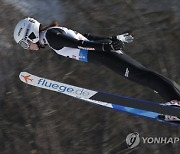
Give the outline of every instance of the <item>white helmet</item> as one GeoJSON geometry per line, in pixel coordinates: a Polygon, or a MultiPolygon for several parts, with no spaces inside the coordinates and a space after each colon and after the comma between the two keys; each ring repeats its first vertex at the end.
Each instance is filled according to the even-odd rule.
{"type": "Polygon", "coordinates": [[[29,46],[29,41],[33,43],[37,43],[39,40],[39,31],[40,23],[36,20],[32,18],[28,18],[30,17],[24,19],[20,21],[19,21],[15,28],[14,33],[14,38],[16,42],[20,44],[23,48],[27,49],[29,46]]]}

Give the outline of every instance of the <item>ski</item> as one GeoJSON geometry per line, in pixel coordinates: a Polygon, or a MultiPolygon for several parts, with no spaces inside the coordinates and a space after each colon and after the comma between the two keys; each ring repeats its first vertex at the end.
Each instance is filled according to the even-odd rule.
{"type": "Polygon", "coordinates": [[[167,121],[163,121],[165,120],[158,119],[158,115],[164,114],[166,115],[170,115],[180,117],[180,109],[177,107],[168,106],[158,103],[132,98],[127,97],[108,93],[91,90],[71,85],[59,82],[36,76],[26,72],[21,72],[19,75],[20,80],[25,83],[34,86],[45,89],[58,92],[87,102],[106,107],[120,111],[127,112],[132,114],[149,118],[162,122],[165,122],[171,124],[175,124],[180,126],[180,124],[178,123],[167,121]]]}

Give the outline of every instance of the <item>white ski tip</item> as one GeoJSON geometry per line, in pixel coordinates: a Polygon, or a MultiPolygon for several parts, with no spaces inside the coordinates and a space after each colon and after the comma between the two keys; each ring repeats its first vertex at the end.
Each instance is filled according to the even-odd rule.
{"type": "Polygon", "coordinates": [[[22,82],[27,83],[29,82],[27,81],[32,81],[31,77],[32,75],[30,73],[26,72],[22,72],[19,74],[19,78],[22,82]]]}

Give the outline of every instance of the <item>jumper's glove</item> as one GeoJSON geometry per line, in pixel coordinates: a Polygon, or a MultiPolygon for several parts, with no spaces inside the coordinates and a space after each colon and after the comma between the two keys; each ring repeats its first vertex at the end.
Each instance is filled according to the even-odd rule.
{"type": "Polygon", "coordinates": [[[112,40],[117,40],[115,39],[122,41],[124,43],[129,43],[133,42],[133,38],[134,39],[129,33],[125,33],[125,34],[114,36],[113,35],[112,40]]]}
{"type": "Polygon", "coordinates": [[[117,39],[109,43],[103,43],[103,48],[102,46],[103,51],[112,51],[121,50],[123,47],[123,42],[119,40],[117,40],[117,39]]]}

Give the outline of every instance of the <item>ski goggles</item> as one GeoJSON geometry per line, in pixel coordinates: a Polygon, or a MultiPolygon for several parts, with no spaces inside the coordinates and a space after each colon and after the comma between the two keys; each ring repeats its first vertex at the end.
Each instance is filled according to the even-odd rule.
{"type": "Polygon", "coordinates": [[[28,49],[30,46],[30,41],[27,40],[27,39],[23,39],[19,41],[19,43],[21,46],[22,47],[25,49],[28,49]]]}
{"type": "Polygon", "coordinates": [[[22,47],[25,49],[28,49],[30,46],[30,41],[28,39],[29,31],[31,27],[31,24],[29,24],[26,31],[25,35],[23,39],[19,41],[19,43],[21,46],[22,47]]]}

